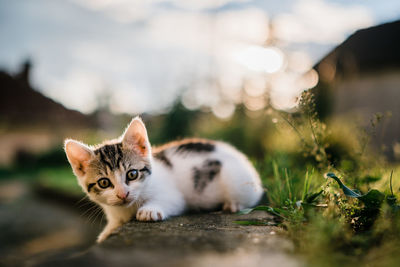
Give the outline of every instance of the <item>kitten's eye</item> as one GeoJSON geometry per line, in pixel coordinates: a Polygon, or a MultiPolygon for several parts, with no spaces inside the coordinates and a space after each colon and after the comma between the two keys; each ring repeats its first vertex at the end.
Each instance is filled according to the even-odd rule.
{"type": "Polygon", "coordinates": [[[128,171],[126,175],[126,179],[129,181],[130,181],[134,180],[138,178],[138,174],[139,174],[137,170],[135,169],[128,171]]]}
{"type": "Polygon", "coordinates": [[[111,186],[111,183],[109,179],[107,178],[102,178],[97,181],[97,182],[100,187],[103,188],[103,189],[108,187],[111,186]]]}

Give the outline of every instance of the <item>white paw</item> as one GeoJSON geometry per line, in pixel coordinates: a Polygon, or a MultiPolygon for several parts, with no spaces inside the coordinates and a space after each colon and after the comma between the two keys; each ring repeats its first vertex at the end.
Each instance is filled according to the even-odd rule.
{"type": "Polygon", "coordinates": [[[160,221],[165,219],[165,215],[164,214],[160,209],[147,207],[144,207],[139,209],[136,215],[136,219],[140,221],[160,221]]]}
{"type": "Polygon", "coordinates": [[[230,213],[235,213],[243,209],[243,206],[237,203],[233,202],[227,202],[225,203],[224,203],[223,207],[223,211],[232,212],[230,213]]]}

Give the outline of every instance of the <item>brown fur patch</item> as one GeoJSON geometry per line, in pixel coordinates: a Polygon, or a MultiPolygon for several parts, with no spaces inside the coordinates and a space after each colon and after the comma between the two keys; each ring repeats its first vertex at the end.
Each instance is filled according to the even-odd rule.
{"type": "Polygon", "coordinates": [[[197,192],[201,193],[209,183],[213,181],[215,177],[219,174],[222,166],[221,161],[217,160],[210,159],[205,161],[201,167],[194,167],[193,170],[193,176],[194,188],[195,188],[197,192]]]}

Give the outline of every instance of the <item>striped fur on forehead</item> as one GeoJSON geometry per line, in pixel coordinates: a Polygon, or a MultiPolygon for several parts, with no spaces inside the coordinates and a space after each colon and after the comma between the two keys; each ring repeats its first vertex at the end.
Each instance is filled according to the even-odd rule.
{"type": "Polygon", "coordinates": [[[94,153],[97,157],[97,162],[94,167],[99,170],[102,174],[106,175],[108,171],[113,172],[120,169],[139,168],[145,168],[151,174],[151,163],[149,159],[140,155],[134,151],[129,149],[124,148],[123,144],[120,142],[108,142],[98,146],[94,149],[94,153]]]}
{"type": "Polygon", "coordinates": [[[95,155],[99,156],[99,159],[101,163],[107,166],[112,171],[119,169],[124,155],[122,151],[122,143],[116,143],[114,144],[107,144],[100,147],[95,150],[94,151],[95,155]]]}

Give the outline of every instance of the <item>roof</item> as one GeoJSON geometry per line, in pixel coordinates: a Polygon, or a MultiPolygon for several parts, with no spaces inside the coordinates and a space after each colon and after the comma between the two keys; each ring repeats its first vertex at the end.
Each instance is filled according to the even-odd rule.
{"type": "Polygon", "coordinates": [[[29,65],[25,63],[25,69],[17,75],[13,76],[0,70],[0,92],[2,97],[0,99],[0,122],[15,126],[35,126],[46,127],[54,129],[74,127],[81,128],[86,128],[93,127],[95,123],[92,118],[77,111],[68,109],[37,91],[32,88],[29,83],[29,65]]]}
{"type": "Polygon", "coordinates": [[[314,67],[320,75],[321,80],[330,81],[337,78],[346,78],[363,73],[386,69],[400,68],[400,20],[383,24],[369,28],[358,30],[346,40],[327,55],[319,62],[314,67]]]}

